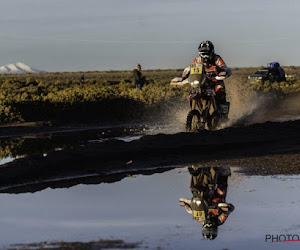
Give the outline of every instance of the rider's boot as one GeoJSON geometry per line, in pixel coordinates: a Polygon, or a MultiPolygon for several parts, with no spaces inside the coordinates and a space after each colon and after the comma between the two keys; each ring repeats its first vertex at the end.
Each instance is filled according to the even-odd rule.
{"type": "Polygon", "coordinates": [[[227,102],[226,99],[226,93],[224,92],[222,93],[221,93],[217,96],[216,97],[217,102],[220,110],[220,113],[225,115],[228,116],[230,106],[230,102],[227,102]]]}

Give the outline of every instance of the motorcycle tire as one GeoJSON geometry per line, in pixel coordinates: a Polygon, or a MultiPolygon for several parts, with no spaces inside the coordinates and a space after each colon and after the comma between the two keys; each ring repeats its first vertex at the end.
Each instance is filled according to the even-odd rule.
{"type": "Polygon", "coordinates": [[[207,125],[209,130],[216,130],[219,125],[220,125],[221,121],[221,116],[219,114],[215,113],[213,115],[209,117],[207,125]]]}
{"type": "Polygon", "coordinates": [[[186,123],[186,131],[189,132],[196,132],[200,130],[201,128],[201,115],[199,111],[194,109],[195,110],[192,110],[188,113],[186,123]]]}
{"type": "Polygon", "coordinates": [[[216,114],[213,114],[210,118],[208,122],[208,126],[209,130],[214,130],[219,129],[217,128],[228,122],[228,120],[229,120],[227,115],[223,114],[219,115],[221,114],[214,113],[216,114]]]}

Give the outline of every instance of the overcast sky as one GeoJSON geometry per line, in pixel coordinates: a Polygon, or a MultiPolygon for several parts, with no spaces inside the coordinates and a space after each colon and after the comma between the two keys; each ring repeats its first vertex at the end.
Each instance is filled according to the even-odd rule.
{"type": "Polygon", "coordinates": [[[136,63],[142,64],[143,69],[185,68],[197,54],[198,44],[203,40],[210,40],[214,43],[216,52],[221,55],[227,64],[232,67],[257,66],[265,65],[270,61],[278,61],[283,65],[300,65],[300,1],[292,0],[257,0],[245,1],[239,0],[215,1],[191,0],[39,0],[1,0],[0,15],[0,66],[20,61],[34,68],[50,71],[69,71],[114,70],[133,69],[136,63]]]}

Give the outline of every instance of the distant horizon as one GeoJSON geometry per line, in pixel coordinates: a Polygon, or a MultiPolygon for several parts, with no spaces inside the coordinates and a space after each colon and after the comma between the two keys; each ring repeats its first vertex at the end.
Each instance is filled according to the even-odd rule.
{"type": "MultiPolygon", "coordinates": [[[[27,64],[23,62],[16,62],[18,63],[22,63],[28,66],[32,69],[40,71],[41,72],[37,72],[17,73],[1,73],[0,71],[0,74],[34,74],[53,73],[79,73],[98,72],[110,72],[127,71],[131,72],[134,68],[134,67],[131,69],[123,69],[103,70],[88,70],[82,71],[84,70],[70,71],[48,71],[44,69],[40,69],[27,64]]],[[[185,68],[146,68],[146,69],[143,67],[142,71],[150,71],[169,70],[182,70],[185,68]]],[[[248,69],[253,68],[266,67],[266,65],[261,65],[257,66],[239,67],[229,67],[232,69],[241,69],[245,68],[248,69]]],[[[283,65],[279,65],[284,68],[295,67],[300,67],[299,65],[291,65],[287,66],[283,65]]],[[[4,65],[0,66],[0,68],[4,66],[11,65],[11,64],[14,65],[17,63],[11,63],[4,65]]]]}
{"type": "MultiPolygon", "coordinates": [[[[18,63],[22,63],[28,66],[33,69],[39,70],[40,71],[44,71],[49,73],[62,72],[89,72],[100,71],[98,72],[107,71],[130,71],[134,69],[135,69],[136,64],[140,63],[138,62],[131,67],[133,68],[123,69],[100,69],[76,70],[72,71],[72,70],[53,71],[49,71],[46,69],[42,69],[38,67],[30,65],[22,61],[17,61],[19,62],[4,64],[6,65],[0,65],[0,67],[7,66],[12,64],[15,65],[18,63]]],[[[190,65],[185,65],[185,67],[181,67],[165,68],[145,68],[145,66],[141,64],[142,68],[142,71],[153,70],[176,70],[183,69],[190,65]]],[[[233,66],[227,65],[228,67],[233,68],[252,68],[263,67],[267,67],[267,63],[272,62],[276,62],[275,60],[273,61],[268,61],[265,65],[249,66],[233,66]]],[[[281,67],[300,67],[300,65],[283,65],[279,62],[281,67]]]]}

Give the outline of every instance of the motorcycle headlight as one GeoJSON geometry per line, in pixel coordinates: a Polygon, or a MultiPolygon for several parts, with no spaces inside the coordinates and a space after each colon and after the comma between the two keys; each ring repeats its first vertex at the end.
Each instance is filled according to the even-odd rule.
{"type": "Polygon", "coordinates": [[[201,203],[200,199],[199,201],[198,199],[196,202],[197,205],[200,205],[201,203]]]}
{"type": "Polygon", "coordinates": [[[198,85],[200,83],[198,82],[200,81],[196,80],[192,82],[191,85],[198,85]]]}

